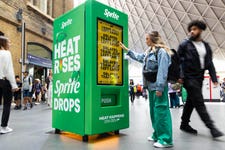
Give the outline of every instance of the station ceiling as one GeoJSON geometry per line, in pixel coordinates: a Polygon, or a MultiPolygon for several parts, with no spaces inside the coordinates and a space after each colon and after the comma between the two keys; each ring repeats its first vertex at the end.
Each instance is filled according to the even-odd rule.
{"type": "Polygon", "coordinates": [[[225,60],[225,0],[125,0],[98,0],[108,5],[124,12],[128,14],[129,18],[129,47],[134,49],[137,51],[142,51],[146,49],[145,38],[145,34],[154,30],[159,31],[165,42],[172,48],[177,49],[178,45],[183,39],[187,38],[187,24],[192,20],[200,19],[206,22],[208,27],[206,31],[204,32],[203,37],[207,42],[209,42],[214,52],[214,57],[218,60],[225,60]]]}

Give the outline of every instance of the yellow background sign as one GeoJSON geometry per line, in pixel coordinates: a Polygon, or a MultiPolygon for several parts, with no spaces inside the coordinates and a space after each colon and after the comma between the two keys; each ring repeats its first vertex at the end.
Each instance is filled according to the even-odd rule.
{"type": "Polygon", "coordinates": [[[123,53],[122,49],[119,45],[119,42],[122,41],[122,27],[100,20],[98,20],[98,50],[98,84],[102,84],[102,85],[106,84],[111,85],[122,85],[123,80],[122,78],[122,74],[123,62],[122,64],[123,57],[123,53]]]}

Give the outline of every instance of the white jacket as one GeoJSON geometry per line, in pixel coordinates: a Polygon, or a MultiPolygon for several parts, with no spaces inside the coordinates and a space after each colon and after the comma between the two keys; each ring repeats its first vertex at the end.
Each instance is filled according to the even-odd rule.
{"type": "Polygon", "coordinates": [[[9,80],[12,87],[12,89],[14,89],[18,88],[17,83],[16,85],[14,70],[12,60],[11,54],[9,50],[0,50],[0,62],[1,60],[0,65],[0,79],[7,78],[5,79],[9,80]]]}

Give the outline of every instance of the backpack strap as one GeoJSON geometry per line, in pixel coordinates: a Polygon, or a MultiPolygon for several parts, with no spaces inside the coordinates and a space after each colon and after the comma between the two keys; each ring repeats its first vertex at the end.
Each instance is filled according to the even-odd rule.
{"type": "Polygon", "coordinates": [[[158,53],[160,49],[160,47],[156,47],[156,51],[154,53],[156,60],[157,62],[158,60],[158,53]]]}
{"type": "MultiPolygon", "coordinates": [[[[154,53],[156,60],[157,62],[158,60],[158,54],[160,47],[156,47],[156,51],[154,53]]],[[[146,54],[145,60],[145,64],[147,59],[147,58],[150,53],[147,55],[146,54]]],[[[144,71],[146,68],[146,63],[144,66],[144,71]]]]}

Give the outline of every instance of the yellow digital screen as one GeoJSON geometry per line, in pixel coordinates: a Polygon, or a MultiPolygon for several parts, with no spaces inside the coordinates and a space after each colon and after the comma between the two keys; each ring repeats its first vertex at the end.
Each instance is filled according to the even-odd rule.
{"type": "Polygon", "coordinates": [[[122,27],[102,20],[98,19],[97,32],[98,30],[97,39],[97,66],[97,71],[98,81],[97,79],[98,84],[103,85],[122,85],[123,83],[123,53],[122,49],[119,45],[120,40],[122,42],[123,31],[122,27]]]}

